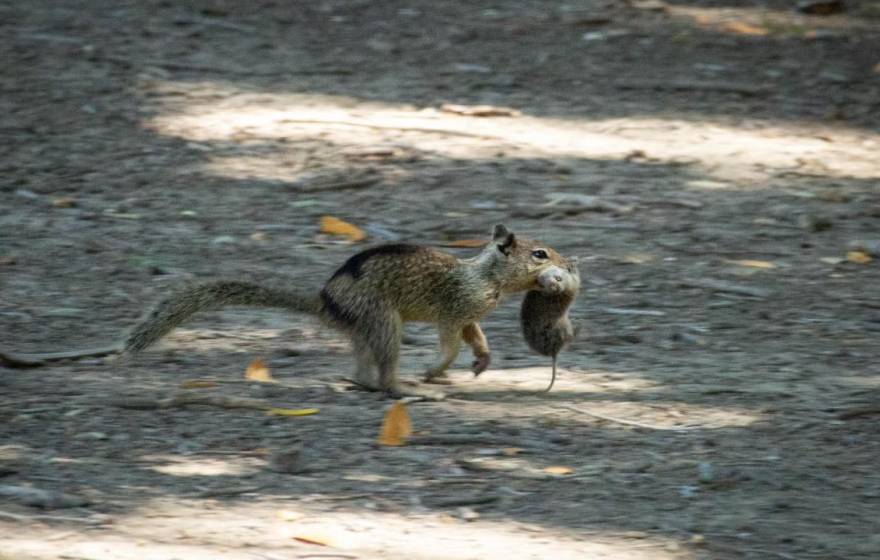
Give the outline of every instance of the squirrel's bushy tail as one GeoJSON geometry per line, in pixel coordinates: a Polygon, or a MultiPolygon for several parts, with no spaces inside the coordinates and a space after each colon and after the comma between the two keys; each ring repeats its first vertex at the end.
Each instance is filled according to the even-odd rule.
{"type": "Polygon", "coordinates": [[[125,341],[124,352],[136,352],[149,347],[193,315],[199,312],[233,305],[277,308],[297,312],[316,314],[318,310],[318,299],[300,294],[294,291],[267,287],[252,283],[235,281],[221,281],[191,286],[181,290],[159,303],[140,324],[136,326],[125,341]]]}

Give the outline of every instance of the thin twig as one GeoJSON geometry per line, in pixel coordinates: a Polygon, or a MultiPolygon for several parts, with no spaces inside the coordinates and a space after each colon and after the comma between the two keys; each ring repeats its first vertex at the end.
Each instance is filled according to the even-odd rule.
{"type": "Polygon", "coordinates": [[[297,189],[296,192],[301,193],[307,193],[328,192],[344,190],[367,188],[381,181],[381,177],[369,176],[346,180],[342,180],[334,182],[330,182],[297,189]]]}
{"type": "Polygon", "coordinates": [[[612,422],[646,429],[662,431],[687,431],[701,428],[698,426],[660,426],[603,415],[585,410],[572,405],[563,404],[558,406],[575,412],[603,420],[612,422]]]}
{"type": "Polygon", "coordinates": [[[484,494],[486,495],[448,497],[438,498],[431,500],[426,500],[427,505],[437,508],[447,508],[476,505],[483,505],[493,503],[499,501],[500,496],[492,494],[484,494]]]}
{"type": "Polygon", "coordinates": [[[210,489],[190,494],[185,495],[185,497],[192,498],[204,498],[227,497],[236,496],[248,493],[256,492],[263,488],[261,486],[240,486],[236,487],[230,487],[210,489]]]}
{"type": "Polygon", "coordinates": [[[876,414],[880,414],[880,406],[873,405],[875,406],[867,406],[846,410],[838,414],[837,418],[841,420],[848,420],[864,416],[867,416],[876,414]]]}
{"type": "Polygon", "coordinates": [[[19,354],[6,352],[0,352],[0,364],[13,368],[24,368],[39,367],[51,362],[84,358],[105,356],[121,352],[122,347],[119,343],[109,346],[48,353],[19,354]]]}
{"type": "Polygon", "coordinates": [[[115,400],[110,404],[122,408],[140,410],[165,409],[175,407],[183,407],[191,405],[200,405],[211,406],[228,409],[242,408],[260,410],[268,410],[275,408],[268,404],[250,399],[235,398],[212,395],[204,395],[192,393],[184,393],[170,397],[157,399],[145,398],[126,398],[115,400]]]}
{"type": "Polygon", "coordinates": [[[504,139],[500,137],[483,134],[465,132],[440,128],[417,127],[413,127],[398,125],[383,125],[360,122],[342,120],[300,119],[284,119],[277,122],[281,124],[304,124],[327,125],[336,125],[366,128],[380,130],[392,130],[410,132],[428,133],[484,139],[491,140],[503,141],[504,139]]]}
{"type": "Polygon", "coordinates": [[[67,516],[39,515],[27,515],[11,513],[11,512],[0,511],[0,518],[10,519],[16,521],[48,521],[69,522],[73,522],[89,524],[100,524],[101,522],[97,520],[86,518],[80,518],[67,516]]]}
{"type": "Polygon", "coordinates": [[[412,436],[406,439],[406,445],[441,446],[450,445],[454,446],[463,445],[473,445],[497,447],[542,447],[555,446],[555,442],[537,440],[530,438],[505,438],[488,434],[432,434],[430,435],[412,436]]]}
{"type": "Polygon", "coordinates": [[[133,59],[106,55],[101,58],[109,62],[132,68],[138,65],[149,66],[171,70],[211,73],[251,77],[276,77],[290,75],[346,75],[354,73],[351,69],[330,67],[296,70],[286,70],[282,71],[272,70],[257,70],[241,68],[219,67],[219,66],[188,63],[172,62],[154,59],[133,59]]]}
{"type": "Polygon", "coordinates": [[[785,257],[790,255],[782,252],[761,250],[739,249],[730,249],[695,247],[662,242],[654,242],[660,247],[672,251],[701,256],[708,255],[712,255],[732,257],[752,257],[756,256],[777,257],[785,257]]]}
{"type": "Polygon", "coordinates": [[[750,96],[769,93],[769,89],[764,86],[722,81],[701,81],[681,80],[659,81],[637,80],[630,80],[626,81],[620,81],[614,84],[618,89],[649,89],[673,91],[702,91],[724,93],[731,93],[750,96]]]}
{"type": "Polygon", "coordinates": [[[771,291],[760,288],[748,286],[744,286],[716,280],[706,279],[685,279],[678,282],[680,286],[706,289],[719,292],[723,292],[760,298],[766,298],[771,295],[771,291]]]}

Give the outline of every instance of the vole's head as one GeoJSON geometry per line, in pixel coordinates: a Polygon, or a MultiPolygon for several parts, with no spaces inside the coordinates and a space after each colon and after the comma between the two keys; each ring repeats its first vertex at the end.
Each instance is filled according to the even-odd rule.
{"type": "Polygon", "coordinates": [[[547,291],[553,293],[562,289],[556,286],[561,282],[567,281],[565,277],[557,282],[556,277],[561,276],[562,271],[577,270],[569,261],[547,245],[537,241],[517,236],[500,223],[494,227],[492,241],[484,250],[481,257],[493,263],[492,269],[503,293],[511,293],[529,290],[547,291]]]}
{"type": "Polygon", "coordinates": [[[571,294],[577,292],[580,287],[580,279],[577,256],[566,259],[566,264],[563,266],[554,265],[544,270],[538,277],[539,291],[550,294],[555,294],[566,293],[571,294]]]}

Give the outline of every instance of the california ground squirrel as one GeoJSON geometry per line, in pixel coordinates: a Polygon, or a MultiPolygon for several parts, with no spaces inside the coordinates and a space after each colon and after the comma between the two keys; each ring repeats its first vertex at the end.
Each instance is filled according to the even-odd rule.
{"type": "Polygon", "coordinates": [[[446,369],[458,355],[462,340],[471,347],[475,358],[471,370],[478,375],[490,365],[490,353],[486,339],[477,321],[494,308],[503,296],[517,292],[542,289],[541,274],[553,267],[565,269],[569,263],[560,254],[536,241],[517,237],[502,225],[495,225],[492,241],[475,258],[461,259],[431,248],[406,244],[380,245],[355,254],[334,273],[317,296],[301,294],[293,290],[272,288],[244,282],[224,281],[198,285],[182,290],[159,303],[144,321],[132,331],[125,343],[125,352],[136,352],[149,346],[197,312],[232,305],[271,307],[318,315],[324,322],[350,335],[357,364],[355,379],[362,386],[397,396],[409,395],[443,398],[439,392],[404,388],[396,381],[403,322],[425,322],[437,324],[442,356],[425,374],[425,381],[442,381],[446,369]]]}
{"type": "Polygon", "coordinates": [[[541,291],[533,290],[527,292],[521,307],[520,320],[523,334],[529,346],[539,354],[552,357],[552,373],[551,382],[544,392],[548,392],[552,389],[556,376],[557,355],[575,336],[575,330],[568,316],[568,310],[576,297],[580,286],[580,277],[576,259],[571,259],[564,265],[548,267],[539,274],[538,282],[542,287],[541,291]]]}

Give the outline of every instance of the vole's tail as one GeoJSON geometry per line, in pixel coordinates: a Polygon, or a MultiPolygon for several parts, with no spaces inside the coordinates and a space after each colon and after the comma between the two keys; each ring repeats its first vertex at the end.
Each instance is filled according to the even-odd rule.
{"type": "Polygon", "coordinates": [[[278,308],[301,313],[318,314],[319,302],[317,298],[304,295],[291,290],[277,289],[246,282],[232,281],[220,281],[190,286],[179,291],[159,303],[141,323],[137,325],[127,338],[124,345],[124,353],[136,352],[149,347],[193,315],[199,312],[229,306],[248,306],[278,308]]]}

